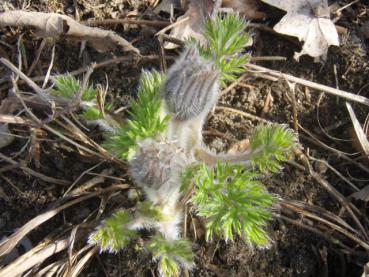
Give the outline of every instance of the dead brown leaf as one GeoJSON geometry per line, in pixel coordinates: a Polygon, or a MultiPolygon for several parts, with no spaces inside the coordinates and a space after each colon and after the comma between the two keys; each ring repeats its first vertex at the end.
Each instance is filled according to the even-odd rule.
{"type": "Polygon", "coordinates": [[[67,248],[69,244],[69,238],[65,238],[63,239],[56,240],[53,242],[41,243],[32,249],[28,252],[19,257],[13,262],[0,270],[0,277],[11,276],[22,276],[22,274],[31,269],[36,265],[41,263],[51,256],[56,254],[62,251],[67,248]]]}
{"type": "Polygon", "coordinates": [[[56,38],[63,38],[88,41],[95,49],[102,52],[111,51],[120,46],[124,51],[131,51],[139,54],[139,50],[131,45],[129,42],[112,31],[100,29],[100,28],[86,26],[79,23],[67,16],[55,13],[27,12],[19,10],[7,11],[0,14],[0,27],[8,26],[32,28],[36,35],[43,38],[47,37],[56,38]]]}
{"type": "Polygon", "coordinates": [[[258,0],[223,0],[222,3],[222,7],[228,8],[232,8],[236,11],[242,14],[249,19],[263,19],[267,17],[267,16],[264,12],[260,12],[259,9],[260,5],[258,0]]]}
{"type": "Polygon", "coordinates": [[[369,185],[366,186],[359,191],[352,194],[351,197],[356,198],[354,199],[362,200],[366,202],[369,201],[369,185]]]}
{"type": "Polygon", "coordinates": [[[237,142],[230,147],[228,151],[229,154],[235,154],[244,152],[249,149],[250,142],[249,139],[244,139],[242,140],[237,142]]]}
{"type": "MultiPolygon", "coordinates": [[[[215,13],[218,9],[220,5],[221,1],[219,0],[191,0],[188,5],[188,9],[183,16],[178,17],[177,22],[179,23],[174,26],[171,31],[170,36],[181,40],[185,40],[191,37],[195,38],[198,41],[203,44],[205,44],[205,39],[202,34],[204,25],[207,19],[215,13]]],[[[178,47],[178,45],[171,43],[166,43],[163,48],[169,49],[173,49],[178,47]]]]}
{"type": "Polygon", "coordinates": [[[304,42],[301,52],[295,54],[295,59],[298,60],[300,56],[306,54],[313,57],[317,60],[321,57],[326,55],[329,47],[331,45],[339,46],[339,38],[334,24],[330,19],[330,17],[327,0],[261,0],[270,5],[274,6],[287,12],[287,14],[273,27],[276,32],[295,37],[304,42]]]}

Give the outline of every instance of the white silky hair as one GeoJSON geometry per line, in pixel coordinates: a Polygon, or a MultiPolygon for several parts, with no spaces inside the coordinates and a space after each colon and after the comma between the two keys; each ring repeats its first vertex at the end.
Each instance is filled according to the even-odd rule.
{"type": "Polygon", "coordinates": [[[171,205],[171,203],[163,203],[159,205],[162,217],[160,220],[155,219],[142,216],[142,215],[138,214],[134,220],[129,224],[129,228],[134,230],[145,229],[154,229],[160,232],[166,239],[175,240],[180,239],[181,235],[181,229],[180,225],[182,221],[183,216],[182,215],[183,212],[180,206],[176,202],[175,205],[171,205]]]}
{"type": "Polygon", "coordinates": [[[165,100],[168,111],[172,114],[175,119],[184,121],[191,119],[200,115],[204,116],[209,112],[216,102],[218,94],[220,72],[214,63],[201,57],[196,46],[192,45],[185,48],[185,49],[181,55],[173,65],[169,68],[166,80],[164,84],[162,93],[165,100]]]}
{"type": "Polygon", "coordinates": [[[218,96],[220,71],[216,67],[214,63],[201,57],[197,48],[193,45],[186,48],[174,64],[169,68],[166,80],[162,89],[163,97],[165,101],[165,107],[167,111],[172,117],[169,123],[167,135],[169,140],[178,140],[180,145],[187,153],[194,146],[201,145],[202,141],[202,128],[207,115],[217,102],[218,96]]]}
{"type": "Polygon", "coordinates": [[[161,139],[157,140],[149,138],[141,141],[138,145],[135,156],[129,161],[129,172],[135,183],[145,190],[150,188],[157,191],[171,179],[173,181],[169,183],[175,187],[180,186],[176,182],[179,175],[191,161],[181,148],[180,148],[176,142],[172,142],[161,139]]]}
{"type": "Polygon", "coordinates": [[[168,239],[180,239],[180,224],[182,220],[182,210],[179,203],[181,195],[180,189],[181,183],[181,178],[180,176],[183,171],[192,161],[188,157],[178,145],[177,142],[170,142],[162,140],[146,139],[140,142],[135,156],[130,161],[129,172],[135,183],[142,188],[148,200],[154,205],[160,208],[163,218],[160,220],[154,220],[149,218],[137,217],[130,227],[133,229],[148,229],[155,228],[168,239]]]}

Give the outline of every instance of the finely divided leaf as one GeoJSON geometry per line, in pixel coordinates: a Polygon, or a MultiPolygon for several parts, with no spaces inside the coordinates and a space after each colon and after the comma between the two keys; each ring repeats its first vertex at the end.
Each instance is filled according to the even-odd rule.
{"type": "Polygon", "coordinates": [[[216,64],[221,71],[221,82],[222,86],[225,86],[225,82],[234,80],[237,74],[243,73],[245,71],[244,66],[250,56],[242,54],[241,53],[246,44],[249,39],[249,37],[244,31],[246,27],[246,22],[236,14],[228,14],[224,16],[217,15],[207,21],[205,25],[204,36],[207,41],[207,45],[201,45],[200,43],[196,43],[200,51],[201,55],[208,59],[215,60],[216,64]]]}
{"type": "Polygon", "coordinates": [[[162,116],[162,101],[160,95],[160,91],[164,77],[159,73],[155,71],[150,72],[146,71],[143,71],[141,76],[139,89],[137,94],[137,98],[131,101],[131,106],[130,117],[127,121],[115,134],[111,135],[104,144],[104,147],[120,158],[129,159],[132,157],[137,146],[137,142],[145,138],[153,137],[165,130],[169,119],[168,116],[162,116]]]}
{"type": "Polygon", "coordinates": [[[88,243],[92,244],[96,244],[100,246],[101,252],[105,252],[116,253],[121,250],[125,248],[132,239],[136,238],[136,231],[128,229],[128,225],[132,219],[128,212],[123,210],[119,210],[110,217],[104,221],[102,225],[97,228],[89,237],[88,243]]]}
{"type": "Polygon", "coordinates": [[[181,268],[190,269],[193,265],[193,253],[191,247],[191,243],[185,239],[173,240],[169,240],[165,238],[161,235],[155,235],[147,244],[147,249],[153,253],[153,259],[159,261],[158,267],[159,273],[163,276],[168,277],[175,276],[179,276],[181,268]]]}
{"type": "Polygon", "coordinates": [[[210,169],[203,165],[196,177],[196,189],[190,201],[194,204],[199,215],[205,217],[207,221],[206,229],[206,239],[211,240],[216,235],[222,236],[227,240],[234,240],[235,233],[240,236],[250,243],[254,243],[259,246],[266,246],[269,242],[269,237],[264,229],[267,223],[272,217],[271,209],[274,202],[274,196],[268,193],[260,181],[257,180],[258,174],[244,170],[242,166],[222,164],[219,163],[215,169],[210,169]]]}
{"type": "Polygon", "coordinates": [[[256,127],[250,139],[250,147],[252,151],[251,162],[252,160],[253,165],[263,172],[266,171],[277,172],[280,168],[280,161],[284,161],[288,159],[289,155],[292,153],[293,149],[297,147],[297,139],[296,135],[293,130],[282,125],[270,125],[261,125],[256,127]]]}

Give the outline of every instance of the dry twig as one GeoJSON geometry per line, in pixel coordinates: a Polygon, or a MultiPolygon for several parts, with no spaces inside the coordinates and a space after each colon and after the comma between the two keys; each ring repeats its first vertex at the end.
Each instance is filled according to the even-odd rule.
{"type": "MultiPolygon", "coordinates": [[[[264,74],[283,79],[315,89],[319,91],[323,91],[330,94],[341,97],[345,99],[363,104],[369,107],[369,99],[365,97],[341,90],[330,87],[313,82],[287,74],[277,71],[269,69],[264,67],[249,63],[246,66],[247,69],[249,69],[264,73],[264,74]]],[[[254,73],[251,70],[250,73],[254,73]]]]}
{"type": "Polygon", "coordinates": [[[113,50],[117,46],[121,47],[124,51],[131,51],[139,55],[139,50],[131,45],[130,43],[112,31],[82,25],[71,18],[65,15],[54,13],[31,12],[27,12],[19,10],[14,11],[7,11],[0,14],[0,26],[30,27],[34,29],[37,35],[44,38],[49,37],[57,38],[61,37],[69,39],[85,40],[98,50],[104,52],[113,50]]]}
{"type": "MultiPolygon", "coordinates": [[[[47,221],[65,209],[70,207],[76,204],[86,200],[100,195],[104,193],[127,188],[125,187],[127,186],[115,185],[105,189],[91,193],[75,199],[68,202],[58,207],[54,208],[39,215],[31,220],[20,228],[8,238],[1,242],[0,247],[0,257],[2,257],[10,252],[17,245],[20,240],[30,232],[40,225],[47,221]]],[[[5,275],[1,275],[5,269],[0,271],[0,276],[7,276],[5,275]]]]}

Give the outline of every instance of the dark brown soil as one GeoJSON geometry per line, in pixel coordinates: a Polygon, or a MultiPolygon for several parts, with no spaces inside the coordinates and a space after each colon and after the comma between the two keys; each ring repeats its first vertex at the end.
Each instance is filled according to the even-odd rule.
{"type": "MultiPolygon", "coordinates": [[[[222,239],[207,244],[202,236],[194,242],[195,266],[189,276],[360,276],[369,257],[345,255],[338,246],[315,233],[292,224],[279,217],[284,211],[277,210],[277,215],[269,227],[273,242],[268,249],[252,248],[239,239],[226,243],[222,239]]],[[[293,60],[293,53],[300,48],[289,39],[265,32],[256,30],[258,46],[251,50],[257,56],[286,56],[288,60],[259,63],[266,67],[329,86],[339,88],[369,97],[368,77],[369,73],[368,40],[360,31],[361,26],[369,21],[369,4],[358,3],[346,10],[338,24],[348,29],[347,34],[341,35],[342,46],[329,49],[327,60],[324,64],[316,64],[308,57],[303,57],[299,63],[293,60]],[[334,66],[338,70],[335,77],[334,66]]],[[[65,192],[68,187],[49,183],[26,174],[18,168],[3,170],[8,164],[0,160],[0,238],[11,234],[30,220],[52,206],[65,192]]],[[[319,119],[317,115],[319,93],[297,86],[296,95],[297,111],[300,124],[329,146],[347,152],[357,152],[353,145],[350,130],[352,125],[343,100],[332,96],[325,96],[319,104],[319,119]],[[329,129],[329,135],[339,139],[331,139],[324,134],[318,124],[318,120],[323,127],[329,129]],[[341,125],[335,128],[328,128],[341,120],[341,125]]],[[[237,87],[219,99],[219,105],[230,107],[261,117],[269,90],[273,100],[264,118],[268,120],[293,126],[293,118],[291,94],[285,81],[275,82],[251,76],[244,82],[252,87],[237,87]]],[[[55,136],[45,132],[40,137],[40,169],[31,161],[27,166],[45,175],[73,183],[82,173],[98,163],[99,159],[80,154],[55,136]]],[[[298,200],[321,207],[338,215],[341,206],[329,193],[306,172],[286,163],[284,170],[276,175],[266,177],[265,183],[269,190],[284,199],[298,200]]],[[[152,261],[150,253],[141,250],[143,242],[139,240],[117,255],[105,254],[94,256],[84,269],[81,276],[152,276],[156,271],[156,263],[152,261]]],[[[158,62],[140,63],[131,61],[105,67],[94,72],[91,79],[96,84],[109,84],[108,101],[113,103],[116,108],[127,106],[129,99],[135,96],[138,80],[142,69],[160,68],[158,62]]],[[[258,122],[227,111],[217,110],[209,116],[206,126],[206,143],[219,151],[225,151],[235,142],[247,138],[258,122]]],[[[54,217],[33,231],[27,236],[34,247],[48,235],[56,236],[74,225],[82,222],[100,207],[101,200],[94,198],[72,207],[54,217]]],[[[56,43],[53,74],[73,71],[94,62],[106,60],[122,53],[99,53],[88,46],[79,58],[80,43],[61,40],[56,43]]],[[[92,0],[76,0],[81,19],[123,17],[130,11],[136,10],[147,18],[165,20],[145,9],[150,1],[113,1],[101,6],[104,1],[92,0]]],[[[300,137],[304,152],[308,150],[314,157],[323,159],[361,188],[367,184],[361,180],[368,179],[368,174],[347,162],[334,153],[314,144],[301,130],[300,137]]],[[[125,30],[120,26],[111,26],[127,40],[135,40],[134,46],[140,49],[143,55],[158,54],[158,42],[153,35],[146,36],[139,26],[125,30]]],[[[0,29],[0,40],[7,44],[0,44],[0,54],[16,64],[17,54],[16,44],[21,30],[0,29]]],[[[76,7],[72,1],[51,0],[47,5],[42,1],[33,1],[28,10],[60,12],[74,16],[76,7]]],[[[333,186],[347,197],[353,192],[337,175],[318,164],[313,164],[317,171],[333,186]]],[[[12,125],[13,132],[27,138],[18,138],[8,147],[1,149],[2,154],[12,156],[21,150],[31,132],[28,128],[12,125]]],[[[107,200],[103,218],[119,207],[132,208],[135,203],[129,200],[125,190],[107,200]]],[[[28,63],[32,62],[41,41],[26,31],[23,38],[28,63]]],[[[39,66],[31,77],[45,74],[50,61],[51,47],[46,47],[42,53],[39,66]]],[[[126,179],[126,173],[112,164],[105,163],[92,172],[100,173],[102,169],[114,167],[112,176],[126,179]]],[[[365,106],[354,104],[354,108],[359,121],[363,124],[369,111],[365,106]]],[[[20,1],[14,0],[0,4],[0,10],[9,7],[21,8],[20,1]]],[[[98,130],[92,130],[87,134],[97,142],[101,142],[103,138],[98,130]]],[[[2,83],[0,87],[0,101],[6,98],[9,83],[2,83]]],[[[28,146],[16,159],[26,160],[30,154],[28,146]]],[[[356,200],[357,207],[366,215],[366,205],[356,200]]],[[[10,72],[0,65],[0,76],[7,76],[10,72]]],[[[85,175],[78,183],[90,180],[93,176],[85,175]]],[[[84,237],[76,247],[82,247],[87,243],[84,237]]],[[[330,236],[334,231],[327,229],[321,232],[330,236]]],[[[118,181],[108,179],[103,187],[118,181]]],[[[343,214],[343,219],[352,224],[350,217],[343,214]]],[[[126,116],[123,111],[117,117],[122,119],[126,116]]],[[[198,219],[198,231],[201,235],[201,225],[198,219]]],[[[351,242],[346,242],[354,249],[356,245],[351,242]]],[[[299,220],[299,216],[292,214],[292,218],[299,220]]],[[[190,227],[189,237],[194,237],[190,227]]],[[[143,232],[142,241],[148,235],[143,232]]],[[[65,257],[65,253],[53,259],[65,257]]],[[[30,90],[22,85],[23,90],[30,90]]]]}

